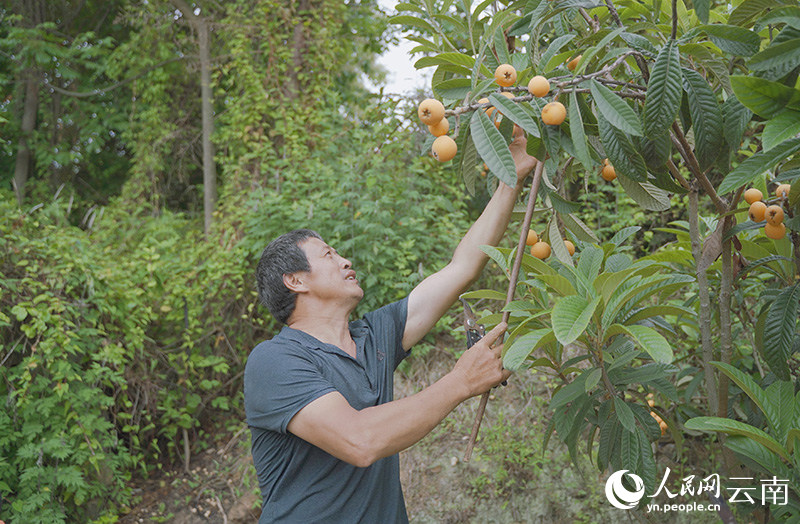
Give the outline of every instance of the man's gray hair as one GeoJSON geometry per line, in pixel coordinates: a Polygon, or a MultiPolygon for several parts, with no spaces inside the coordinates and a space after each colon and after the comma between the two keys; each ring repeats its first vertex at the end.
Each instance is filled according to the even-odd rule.
{"type": "Polygon", "coordinates": [[[295,309],[297,295],[286,287],[283,281],[283,275],[304,271],[310,271],[310,265],[304,252],[298,245],[309,238],[321,239],[320,235],[311,229],[297,229],[284,234],[271,241],[263,251],[256,272],[256,284],[260,301],[280,323],[285,324],[295,309]]]}

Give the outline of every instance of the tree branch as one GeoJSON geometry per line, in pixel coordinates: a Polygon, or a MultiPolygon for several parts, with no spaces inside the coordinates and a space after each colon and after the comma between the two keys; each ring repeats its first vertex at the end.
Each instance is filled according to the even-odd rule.
{"type": "Polygon", "coordinates": [[[673,133],[672,136],[674,144],[677,139],[676,146],[680,145],[679,149],[687,165],[692,173],[712,200],[718,212],[724,215],[728,210],[728,205],[718,194],[700,167],[691,147],[677,123],[673,122],[672,127],[673,133]]]}

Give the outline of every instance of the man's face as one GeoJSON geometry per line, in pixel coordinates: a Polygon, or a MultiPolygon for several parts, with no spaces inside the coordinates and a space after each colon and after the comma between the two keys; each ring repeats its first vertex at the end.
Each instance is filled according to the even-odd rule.
{"type": "Polygon", "coordinates": [[[356,304],[363,296],[363,292],[356,277],[356,273],[351,268],[351,262],[338,254],[336,250],[323,241],[312,237],[301,243],[300,247],[306,255],[311,271],[303,274],[303,283],[307,285],[312,295],[316,297],[335,299],[354,299],[356,304]]]}

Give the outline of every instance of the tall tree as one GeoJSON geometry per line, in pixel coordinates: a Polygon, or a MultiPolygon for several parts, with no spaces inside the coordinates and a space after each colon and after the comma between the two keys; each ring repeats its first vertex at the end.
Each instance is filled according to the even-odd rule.
{"type": "Polygon", "coordinates": [[[214,160],[214,149],[212,138],[214,126],[213,103],[211,88],[211,58],[209,38],[209,24],[204,16],[196,15],[192,9],[185,0],[170,0],[175,7],[180,10],[183,15],[192,26],[197,34],[200,65],[200,80],[201,90],[203,181],[204,203],[204,229],[207,234],[211,225],[213,210],[217,199],[216,180],[216,170],[214,160]]]}

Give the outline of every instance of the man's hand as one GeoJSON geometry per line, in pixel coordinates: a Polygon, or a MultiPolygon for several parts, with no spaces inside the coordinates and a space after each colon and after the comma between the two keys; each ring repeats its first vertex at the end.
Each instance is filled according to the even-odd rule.
{"type": "Polygon", "coordinates": [[[513,131],[513,139],[509,146],[516,167],[517,179],[517,186],[521,187],[524,181],[534,168],[539,160],[528,154],[526,150],[527,144],[527,139],[525,133],[520,127],[515,124],[513,131]]]}
{"type": "Polygon", "coordinates": [[[467,389],[469,397],[479,395],[498,385],[510,376],[511,372],[502,368],[502,355],[503,343],[493,347],[494,342],[501,339],[507,328],[507,323],[500,323],[469,349],[460,357],[453,369],[452,374],[458,376],[467,389]]]}

